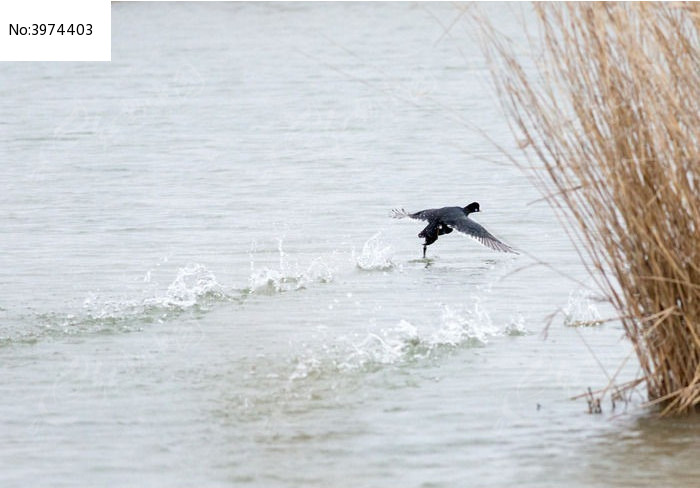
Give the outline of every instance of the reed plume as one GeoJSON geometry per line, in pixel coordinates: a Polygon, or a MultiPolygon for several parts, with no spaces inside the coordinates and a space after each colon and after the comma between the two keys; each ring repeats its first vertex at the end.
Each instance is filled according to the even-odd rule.
{"type": "Polygon", "coordinates": [[[619,312],[627,336],[632,343],[642,369],[650,403],[662,405],[661,414],[688,412],[700,404],[700,6],[696,3],[597,3],[535,4],[542,54],[532,65],[519,60],[506,40],[488,28],[486,47],[499,93],[517,139],[528,155],[528,170],[566,225],[593,278],[619,312]]]}

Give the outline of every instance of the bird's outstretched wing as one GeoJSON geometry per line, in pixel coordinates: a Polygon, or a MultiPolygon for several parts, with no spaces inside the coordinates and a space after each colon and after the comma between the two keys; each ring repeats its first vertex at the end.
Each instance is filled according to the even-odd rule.
{"type": "Polygon", "coordinates": [[[413,213],[408,213],[405,209],[401,208],[392,209],[392,217],[399,219],[407,217],[412,219],[428,221],[433,219],[436,216],[439,209],[428,209],[413,213]]]}
{"type": "Polygon", "coordinates": [[[475,239],[483,245],[497,251],[518,254],[514,249],[499,240],[487,231],[483,226],[463,215],[456,215],[454,214],[442,219],[444,224],[475,239]]]}

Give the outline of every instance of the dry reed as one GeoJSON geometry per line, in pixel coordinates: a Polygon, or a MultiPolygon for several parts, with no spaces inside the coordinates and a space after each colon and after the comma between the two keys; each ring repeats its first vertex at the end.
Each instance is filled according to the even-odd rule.
{"type": "Polygon", "coordinates": [[[620,314],[627,337],[631,340],[644,375],[650,402],[662,406],[661,414],[688,412],[700,403],[700,3],[577,3],[573,4],[536,4],[542,54],[531,67],[521,63],[506,40],[488,27],[486,48],[492,62],[494,77],[517,139],[529,157],[529,171],[561,217],[593,277],[620,314]]]}

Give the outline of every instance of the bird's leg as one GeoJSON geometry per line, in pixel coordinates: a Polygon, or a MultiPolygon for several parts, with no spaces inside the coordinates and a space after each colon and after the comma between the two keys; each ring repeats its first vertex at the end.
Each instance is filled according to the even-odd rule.
{"type": "Polygon", "coordinates": [[[423,257],[425,260],[426,254],[427,246],[432,244],[438,239],[439,231],[441,225],[438,221],[433,221],[428,224],[417,236],[425,239],[423,246],[423,257]]]}

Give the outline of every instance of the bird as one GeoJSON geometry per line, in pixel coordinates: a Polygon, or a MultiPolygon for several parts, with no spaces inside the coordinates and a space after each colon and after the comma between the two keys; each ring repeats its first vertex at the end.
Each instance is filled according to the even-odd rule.
{"type": "Polygon", "coordinates": [[[446,207],[422,210],[411,214],[402,208],[396,208],[392,210],[392,217],[399,219],[407,217],[417,220],[427,221],[429,223],[417,236],[425,239],[423,245],[423,257],[425,260],[427,247],[435,242],[440,235],[449,234],[455,229],[475,239],[485,246],[497,251],[518,254],[513,248],[496,238],[478,223],[468,217],[472,213],[480,212],[480,206],[478,202],[473,202],[464,207],[446,207]]]}

